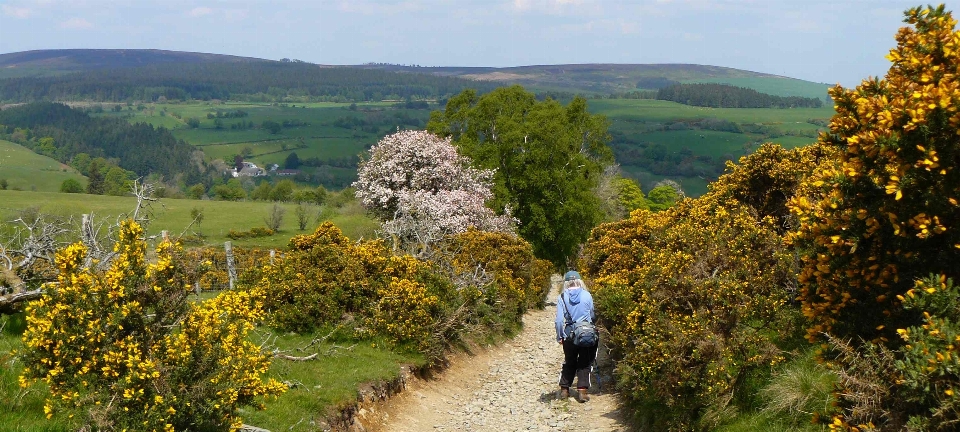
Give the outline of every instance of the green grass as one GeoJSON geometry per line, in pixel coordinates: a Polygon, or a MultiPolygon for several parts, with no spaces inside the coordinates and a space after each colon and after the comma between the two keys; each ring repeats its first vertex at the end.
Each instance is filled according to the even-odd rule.
{"type": "Polygon", "coordinates": [[[769,141],[779,144],[785,148],[793,148],[800,147],[814,143],[816,140],[816,138],[805,137],[789,136],[784,136],[776,138],[770,139],[769,141]]]}
{"type": "MultiPolygon", "coordinates": [[[[333,339],[311,346],[308,351],[297,351],[313,340],[326,334],[306,335],[278,334],[262,326],[251,339],[259,344],[267,340],[267,348],[282,350],[294,356],[304,356],[314,353],[320,354],[316,360],[302,362],[274,359],[266,376],[296,385],[280,397],[266,402],[264,412],[246,406],[240,411],[245,423],[273,430],[294,431],[318,431],[317,422],[343,405],[356,399],[358,388],[367,383],[393,379],[398,376],[401,365],[423,365],[426,361],[421,354],[392,351],[376,341],[364,340],[333,339]]],[[[0,326],[5,327],[0,334],[0,401],[0,424],[6,425],[2,430],[38,432],[56,432],[77,430],[77,426],[57,416],[49,420],[44,418],[43,407],[47,391],[43,385],[37,384],[25,390],[19,388],[18,378],[24,366],[11,351],[23,348],[20,339],[23,329],[22,315],[0,316],[0,326]]]]}
{"type": "MultiPolygon", "coordinates": [[[[275,204],[266,202],[237,202],[178,199],[163,199],[160,205],[153,205],[154,218],[148,227],[148,233],[155,234],[167,229],[174,236],[179,235],[192,221],[191,210],[195,208],[201,209],[204,215],[201,230],[207,244],[221,245],[230,238],[225,237],[230,230],[246,231],[253,227],[264,226],[264,219],[275,204]]],[[[23,209],[35,206],[45,213],[67,216],[72,215],[78,219],[81,214],[93,212],[99,220],[114,221],[117,215],[132,211],[135,205],[135,198],[79,194],[9,191],[0,191],[0,217],[6,220],[23,209]]],[[[370,237],[378,225],[376,221],[365,215],[359,205],[354,202],[341,208],[324,211],[324,217],[328,218],[350,238],[370,237]]],[[[298,230],[296,218],[294,214],[295,204],[280,204],[286,211],[280,232],[270,237],[236,240],[232,243],[239,246],[284,247],[291,237],[304,232],[298,230]]],[[[319,224],[313,218],[305,232],[311,232],[319,224]]],[[[313,206],[314,216],[322,209],[313,206]]]]}
{"type": "Polygon", "coordinates": [[[826,84],[811,82],[792,78],[782,77],[734,77],[718,78],[705,78],[686,80],[682,82],[689,83],[712,83],[727,84],[735,86],[753,89],[759,92],[779,96],[798,96],[812,98],[817,98],[823,100],[828,97],[826,90],[832,86],[826,84]]]}
{"type": "Polygon", "coordinates": [[[26,326],[22,314],[4,316],[0,315],[0,382],[0,400],[4,401],[0,406],[0,428],[7,431],[42,432],[64,432],[77,430],[79,425],[73,424],[63,419],[58,419],[49,420],[45,418],[43,407],[47,391],[44,386],[36,384],[26,389],[20,388],[18,379],[24,367],[23,363],[11,352],[22,347],[20,336],[26,326]]]}
{"type": "Polygon", "coordinates": [[[713,157],[719,157],[726,154],[735,155],[745,154],[756,147],[750,144],[754,142],[759,138],[755,135],[705,130],[686,130],[682,131],[665,131],[642,134],[642,139],[651,144],[661,144],[670,149],[676,149],[689,148],[695,155],[707,155],[713,157]]]}
{"type": "Polygon", "coordinates": [[[354,157],[402,124],[397,115],[415,118],[422,129],[430,115],[428,110],[395,109],[392,102],[360,103],[355,110],[348,109],[351,104],[329,103],[300,103],[279,105],[250,103],[237,103],[215,104],[206,101],[178,104],[148,104],[144,110],[130,110],[125,107],[122,112],[112,112],[110,104],[103,104],[105,111],[97,116],[123,118],[132,123],[143,122],[171,129],[175,137],[201,148],[209,159],[230,159],[248,147],[253,152],[246,160],[259,164],[282,163],[291,152],[296,152],[300,158],[314,157],[324,160],[354,157]],[[296,120],[306,125],[285,127],[276,135],[262,129],[231,129],[231,125],[241,122],[252,122],[258,127],[266,120],[279,122],[296,120]],[[351,129],[334,126],[334,122],[342,117],[358,118],[375,125],[377,130],[355,128],[351,129]],[[217,109],[224,113],[242,109],[249,115],[242,118],[222,118],[223,128],[215,128],[215,120],[206,118],[208,113],[216,113],[217,109]],[[190,118],[200,119],[200,128],[189,128],[185,122],[190,118]]]}
{"type": "Polygon", "coordinates": [[[714,118],[726,120],[738,123],[760,123],[778,125],[803,123],[810,119],[829,119],[834,113],[832,106],[819,108],[770,109],[754,108],[714,108],[690,106],[670,101],[631,99],[605,99],[589,101],[589,108],[592,113],[605,115],[611,119],[630,119],[635,121],[656,122],[663,122],[680,119],[693,119],[714,118]]]}
{"type": "Polygon", "coordinates": [[[37,154],[22,146],[8,141],[0,140],[0,179],[8,180],[8,189],[17,189],[27,191],[55,192],[60,190],[61,183],[67,179],[75,179],[85,186],[86,182],[85,178],[74,169],[51,158],[37,154]]]}
{"type": "Polygon", "coordinates": [[[309,351],[299,352],[294,349],[308,345],[315,337],[324,336],[319,333],[315,335],[282,334],[273,342],[279,350],[290,350],[290,355],[303,356],[315,353],[321,354],[316,360],[301,362],[278,359],[273,360],[268,376],[297,385],[276,400],[267,403],[265,412],[248,409],[241,413],[246,423],[272,430],[295,431],[318,431],[316,422],[337,408],[356,399],[358,388],[366,383],[392,379],[398,376],[400,366],[404,364],[422,365],[426,360],[420,355],[407,353],[403,354],[391,351],[374,341],[357,341],[345,340],[314,345],[309,351]]]}

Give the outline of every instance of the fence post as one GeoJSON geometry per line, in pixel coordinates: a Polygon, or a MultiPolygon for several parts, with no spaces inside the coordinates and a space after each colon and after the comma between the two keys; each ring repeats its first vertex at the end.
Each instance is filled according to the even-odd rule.
{"type": "Polygon", "coordinates": [[[274,264],[276,252],[276,250],[271,249],[270,252],[270,265],[273,266],[274,264]]]}
{"type": "Polygon", "coordinates": [[[234,289],[236,277],[236,271],[234,263],[234,259],[231,242],[227,241],[225,244],[225,251],[226,255],[227,267],[229,282],[229,289],[232,290],[234,289]]]}
{"type": "Polygon", "coordinates": [[[161,232],[161,236],[163,241],[168,241],[169,239],[169,234],[167,230],[162,230],[161,232]]]}

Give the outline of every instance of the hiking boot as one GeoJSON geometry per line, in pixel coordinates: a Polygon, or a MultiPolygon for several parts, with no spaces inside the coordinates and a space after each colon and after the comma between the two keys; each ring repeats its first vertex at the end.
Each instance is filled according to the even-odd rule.
{"type": "Polygon", "coordinates": [[[558,398],[561,399],[566,399],[570,397],[570,392],[568,387],[561,387],[558,393],[558,398]]]}
{"type": "Polygon", "coordinates": [[[580,403],[584,403],[590,400],[590,398],[587,392],[587,388],[578,388],[577,391],[578,395],[577,399],[580,403]]]}

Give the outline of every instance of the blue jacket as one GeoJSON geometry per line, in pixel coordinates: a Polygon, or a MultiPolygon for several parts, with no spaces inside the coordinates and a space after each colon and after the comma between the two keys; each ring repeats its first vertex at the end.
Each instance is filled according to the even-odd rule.
{"type": "Polygon", "coordinates": [[[556,332],[558,341],[565,339],[572,334],[573,322],[584,321],[588,321],[593,322],[595,318],[594,307],[591,294],[585,289],[577,287],[564,289],[562,296],[558,297],[555,324],[556,332]],[[571,320],[567,319],[568,313],[571,320]]]}

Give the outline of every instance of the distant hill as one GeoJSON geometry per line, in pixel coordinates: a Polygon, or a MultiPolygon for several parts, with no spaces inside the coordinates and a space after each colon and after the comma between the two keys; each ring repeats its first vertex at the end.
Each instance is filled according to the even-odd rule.
{"type": "Polygon", "coordinates": [[[59,50],[38,50],[0,54],[0,78],[38,76],[80,71],[104,69],[130,68],[174,63],[185,64],[223,63],[263,62],[270,61],[264,59],[215,54],[146,49],[63,49],[59,50]]]}
{"type": "MultiPolygon", "coordinates": [[[[313,96],[338,94],[348,100],[357,100],[360,91],[368,99],[375,94],[422,97],[441,97],[445,92],[437,89],[470,86],[485,91],[500,85],[519,84],[539,93],[604,95],[642,90],[654,90],[677,83],[711,83],[728,84],[748,88],[772,95],[826,98],[828,85],[775,75],[724,67],[690,64],[586,64],[536,65],[498,68],[490,67],[426,67],[385,64],[373,64],[338,66],[276,61],[226,55],[159,50],[115,49],[72,49],[68,50],[41,50],[0,54],[0,85],[4,78],[35,78],[74,72],[86,73],[84,78],[36,82],[39,86],[72,87],[79,81],[89,90],[91,81],[104,80],[123,83],[125,88],[136,87],[140,78],[151,80],[150,87],[188,87],[171,76],[182,65],[182,72],[191,74],[192,86],[206,86],[204,73],[214,74],[209,77],[222,91],[201,93],[253,93],[260,90],[253,81],[238,87],[236,81],[249,78],[265,81],[259,75],[266,72],[273,88],[288,88],[301,95],[305,91],[313,96]],[[401,78],[390,78],[383,72],[425,75],[443,79],[434,82],[422,78],[410,83],[401,78]],[[339,70],[363,69],[366,74],[341,83],[339,70]],[[222,76],[230,66],[246,77],[222,76]],[[292,79],[277,80],[270,78],[294,70],[292,79]],[[384,84],[408,86],[400,92],[395,88],[384,88],[384,84]],[[347,92],[331,91],[329,86],[349,87],[347,92]],[[365,82],[376,82],[376,90],[367,89],[365,82]],[[143,74],[124,71],[143,70],[143,74]],[[323,91],[317,89],[329,83],[323,91]]],[[[8,102],[49,99],[62,100],[65,93],[73,93],[85,98],[84,92],[71,88],[46,94],[32,89],[20,90],[12,97],[8,85],[4,97],[8,102]]],[[[115,100],[110,90],[102,99],[115,100]]],[[[186,89],[187,94],[198,93],[192,89],[186,89]]],[[[103,89],[96,89],[97,94],[105,94],[103,89]]]]}
{"type": "Polygon", "coordinates": [[[640,89],[655,90],[673,83],[711,83],[728,84],[752,89],[772,95],[787,97],[793,96],[826,98],[829,85],[776,75],[723,67],[692,64],[586,64],[540,65],[496,68],[490,67],[425,67],[383,64],[366,64],[350,67],[457,77],[508,84],[519,84],[538,90],[605,94],[629,92],[640,89]]]}

